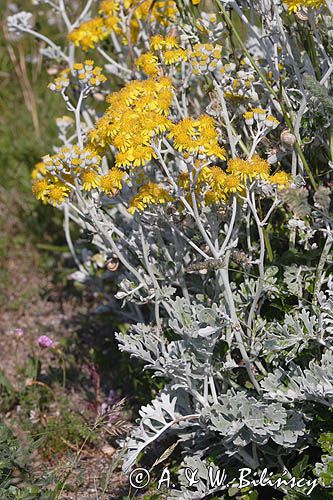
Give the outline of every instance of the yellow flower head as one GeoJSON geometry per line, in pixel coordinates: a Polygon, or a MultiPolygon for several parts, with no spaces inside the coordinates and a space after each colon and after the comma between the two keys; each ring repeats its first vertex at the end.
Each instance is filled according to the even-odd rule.
{"type": "Polygon", "coordinates": [[[266,118],[265,123],[268,127],[273,127],[273,128],[277,127],[280,123],[274,116],[270,115],[269,114],[266,118]]]}
{"type": "Polygon", "coordinates": [[[43,157],[43,162],[38,163],[32,173],[33,181],[32,190],[36,198],[44,202],[48,202],[54,205],[61,204],[72,190],[75,178],[79,178],[83,190],[90,190],[99,186],[99,165],[101,160],[100,156],[96,154],[95,150],[74,145],[61,148],[54,156],[47,155],[43,157]]]}
{"type": "Polygon", "coordinates": [[[160,34],[153,36],[150,39],[150,46],[152,50],[156,51],[161,50],[163,49],[165,45],[165,41],[163,36],[160,34]]]}
{"type": "Polygon", "coordinates": [[[166,203],[172,201],[173,199],[169,192],[164,188],[158,184],[150,182],[145,185],[141,187],[137,195],[133,197],[130,203],[129,213],[134,214],[138,210],[142,211],[150,205],[157,205],[166,203]]]}
{"type": "Polygon", "coordinates": [[[253,108],[243,114],[245,122],[248,126],[252,126],[256,120],[258,126],[264,123],[267,128],[275,129],[280,123],[274,116],[268,114],[268,111],[260,108],[253,108]]]}
{"type": "Polygon", "coordinates": [[[252,126],[254,123],[254,115],[253,111],[248,111],[243,114],[244,120],[245,118],[245,122],[248,126],[252,126]]]}
{"type": "Polygon", "coordinates": [[[49,185],[48,200],[48,202],[54,206],[62,204],[68,196],[69,191],[68,187],[60,183],[55,183],[57,184],[53,184],[49,185]]]}
{"type": "Polygon", "coordinates": [[[164,41],[166,49],[170,49],[179,48],[179,42],[177,37],[172,34],[167,34],[164,41]]]}
{"type": "Polygon", "coordinates": [[[323,6],[325,5],[325,0],[283,0],[286,5],[287,5],[289,12],[296,12],[302,7],[315,9],[319,9],[323,6]]]}
{"type": "Polygon", "coordinates": [[[183,61],[187,61],[188,57],[186,52],[184,49],[180,48],[176,48],[176,49],[165,50],[163,53],[163,59],[165,64],[168,65],[183,61]]]}
{"type": "Polygon", "coordinates": [[[151,49],[155,51],[175,49],[175,48],[179,48],[179,43],[177,37],[171,34],[169,34],[164,37],[160,34],[153,36],[150,39],[150,45],[151,49]]]}
{"type": "Polygon", "coordinates": [[[243,191],[244,187],[244,186],[241,181],[240,176],[236,174],[227,174],[225,178],[225,183],[224,188],[226,193],[235,193],[243,191]]]}
{"type": "Polygon", "coordinates": [[[93,60],[87,60],[83,62],[85,63],[80,63],[74,64],[73,69],[73,74],[79,81],[81,85],[94,87],[98,86],[106,81],[106,77],[102,72],[102,67],[96,66],[93,60]]]}
{"type": "Polygon", "coordinates": [[[213,188],[218,189],[224,188],[226,180],[227,174],[219,167],[215,166],[210,168],[210,184],[213,188]]]}
{"type": "Polygon", "coordinates": [[[136,65],[138,69],[142,69],[148,76],[155,77],[158,73],[158,57],[150,53],[145,53],[147,54],[142,54],[136,61],[136,65]]]}
{"type": "Polygon", "coordinates": [[[235,173],[228,173],[223,170],[220,167],[215,166],[208,168],[209,174],[207,179],[207,183],[210,189],[209,189],[205,196],[205,200],[206,204],[210,205],[216,203],[220,203],[221,201],[225,201],[230,193],[234,193],[241,192],[244,188],[244,186],[239,175],[235,173]]]}
{"type": "Polygon", "coordinates": [[[85,170],[81,175],[83,190],[89,191],[94,188],[97,188],[100,184],[100,177],[96,171],[92,170],[85,170]]]}
{"type": "Polygon", "coordinates": [[[107,28],[104,21],[102,17],[98,17],[82,23],[79,27],[75,29],[68,35],[68,39],[73,42],[75,46],[81,47],[85,51],[95,48],[96,44],[105,39],[111,34],[111,30],[107,28]]]}
{"type": "Polygon", "coordinates": [[[38,201],[39,200],[45,202],[47,202],[47,197],[49,190],[49,185],[47,180],[45,179],[35,181],[32,185],[32,191],[38,201]]]}
{"type": "Polygon", "coordinates": [[[204,198],[205,204],[208,206],[222,203],[226,201],[226,193],[222,190],[215,190],[211,189],[206,192],[204,198]]]}
{"type": "Polygon", "coordinates": [[[267,179],[269,175],[270,166],[266,160],[262,159],[257,155],[254,155],[251,160],[246,160],[239,158],[234,158],[229,160],[227,169],[228,173],[238,174],[242,180],[245,181],[248,179],[251,181],[256,178],[267,179]]]}
{"type": "Polygon", "coordinates": [[[111,16],[115,14],[119,11],[119,2],[116,0],[103,0],[100,4],[98,13],[107,16],[111,16]]]}
{"type": "Polygon", "coordinates": [[[222,46],[218,45],[198,43],[194,45],[193,49],[188,52],[190,61],[193,67],[194,74],[204,74],[210,71],[213,71],[217,69],[221,66],[222,46]]]}
{"type": "Polygon", "coordinates": [[[118,168],[111,168],[107,174],[102,176],[100,180],[100,186],[101,190],[107,194],[115,195],[122,187],[122,182],[126,174],[118,168]]]}
{"type": "Polygon", "coordinates": [[[198,119],[186,118],[182,120],[177,124],[172,126],[169,137],[173,139],[174,146],[178,151],[193,154],[195,153],[209,156],[216,156],[223,160],[225,159],[225,150],[218,145],[218,133],[215,127],[213,119],[206,115],[201,115],[198,119]]]}
{"type": "Polygon", "coordinates": [[[269,182],[272,184],[276,184],[280,190],[281,189],[287,187],[290,183],[291,182],[291,178],[289,174],[288,174],[284,171],[279,171],[274,174],[268,178],[269,182]]]}
{"type": "Polygon", "coordinates": [[[47,172],[47,170],[45,164],[42,162],[38,162],[35,166],[31,174],[32,179],[35,180],[42,176],[44,176],[47,172]]]}

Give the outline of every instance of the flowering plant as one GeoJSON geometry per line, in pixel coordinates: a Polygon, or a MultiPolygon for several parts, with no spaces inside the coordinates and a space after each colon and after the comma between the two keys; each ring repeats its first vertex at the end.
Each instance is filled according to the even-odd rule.
{"type": "MultiPolygon", "coordinates": [[[[332,166],[332,101],[329,84],[333,70],[332,49],[332,4],[330,0],[205,1],[174,0],[105,0],[97,3],[89,0],[74,22],[75,8],[66,9],[63,1],[38,0],[37,4],[48,4],[65,23],[68,45],[61,47],[33,29],[33,16],[24,11],[8,18],[9,30],[18,34],[28,33],[43,41],[43,54],[57,63],[60,72],[48,88],[60,94],[70,115],[57,119],[60,144],[34,168],[32,190],[37,199],[63,209],[66,239],[79,270],[74,276],[85,283],[94,276],[109,298],[110,305],[130,326],[127,332],[116,334],[121,349],[140,359],[166,385],[151,403],[140,410],[141,421],[126,444],[125,471],[130,470],[145,451],[153,456],[156,443],[167,449],[166,437],[175,443],[167,457],[178,447],[181,466],[228,465],[232,469],[240,465],[290,474],[300,457],[308,456],[320,433],[319,421],[327,423],[331,409],[333,389],[332,352],[333,333],[331,260],[332,228],[329,173],[332,166]],[[81,250],[71,240],[70,220],[81,227],[81,250]],[[111,274],[116,277],[118,289],[110,299],[106,283],[111,274]],[[99,102],[107,100],[102,112],[99,102]]],[[[204,498],[217,490],[199,482],[189,490],[183,485],[171,492],[171,498],[204,498]]],[[[279,486],[280,492],[288,496],[288,486],[279,486]]]]}

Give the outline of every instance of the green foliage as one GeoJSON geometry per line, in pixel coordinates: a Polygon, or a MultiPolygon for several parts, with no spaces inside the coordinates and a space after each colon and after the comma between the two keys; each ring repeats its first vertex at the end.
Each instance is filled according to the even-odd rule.
{"type": "Polygon", "coordinates": [[[23,445],[10,428],[5,424],[0,424],[0,498],[5,500],[33,500],[41,498],[46,500],[50,498],[47,488],[48,479],[45,477],[41,479],[35,472],[31,464],[31,457],[36,448],[30,443],[27,445],[23,445]]]}
{"type": "Polygon", "coordinates": [[[324,453],[321,458],[321,462],[316,464],[315,473],[320,478],[320,482],[323,486],[328,487],[332,489],[332,497],[333,495],[333,432],[322,434],[319,439],[319,443],[324,453]]]}
{"type": "Polygon", "coordinates": [[[0,373],[0,412],[4,412],[11,408],[16,400],[16,392],[13,386],[6,376],[1,372],[0,373]]]}
{"type": "MultiPolygon", "coordinates": [[[[0,250],[0,260],[6,256],[9,242],[13,252],[13,244],[22,247],[27,238],[47,238],[47,234],[53,233],[53,241],[63,241],[59,220],[59,214],[37,204],[31,194],[31,170],[45,152],[55,140],[56,134],[55,117],[66,109],[61,110],[56,98],[47,88],[47,84],[50,78],[46,71],[46,67],[38,57],[38,49],[34,40],[29,37],[24,37],[20,42],[7,41],[1,29],[0,38],[0,68],[1,78],[0,101],[0,174],[0,202],[3,206],[0,215],[0,233],[4,229],[5,221],[16,214],[19,222],[20,232],[15,222],[16,231],[11,234],[10,240],[1,239],[0,250]],[[33,112],[36,116],[35,123],[33,119],[33,112]]],[[[20,3],[20,8],[29,8],[31,2],[24,0],[20,3]]],[[[51,28],[44,18],[41,25],[49,33],[51,28]]],[[[4,4],[0,9],[4,12],[6,8],[4,4]]],[[[7,3],[3,0],[1,4],[7,3]]]]}
{"type": "Polygon", "coordinates": [[[304,79],[307,90],[311,93],[311,97],[317,98],[317,102],[320,101],[322,108],[323,113],[333,113],[333,98],[329,94],[327,88],[319,84],[317,80],[311,75],[306,75],[305,79],[304,79]]]}

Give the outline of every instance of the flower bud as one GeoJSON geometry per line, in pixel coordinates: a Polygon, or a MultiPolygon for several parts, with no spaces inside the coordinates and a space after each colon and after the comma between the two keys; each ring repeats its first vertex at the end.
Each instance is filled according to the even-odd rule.
{"type": "Polygon", "coordinates": [[[290,147],[294,146],[295,142],[296,144],[296,139],[295,135],[291,133],[289,129],[285,129],[281,132],[280,139],[282,144],[290,147]]]}

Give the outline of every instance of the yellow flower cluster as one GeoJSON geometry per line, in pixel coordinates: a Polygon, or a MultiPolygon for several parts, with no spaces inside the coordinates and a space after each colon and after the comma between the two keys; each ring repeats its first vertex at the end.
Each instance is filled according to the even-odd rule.
{"type": "Polygon", "coordinates": [[[118,0],[104,0],[100,2],[98,13],[103,16],[108,20],[112,17],[116,18],[118,19],[116,15],[119,10],[119,4],[118,0]]]}
{"type": "MultiPolygon", "coordinates": [[[[200,167],[196,162],[196,166],[200,169],[198,174],[193,176],[195,183],[194,190],[199,195],[203,195],[206,206],[207,205],[217,204],[226,201],[229,195],[233,193],[242,192],[245,187],[240,176],[236,173],[230,173],[217,166],[208,166],[200,167]]],[[[178,178],[178,184],[185,192],[189,192],[190,188],[190,180],[188,172],[182,172],[178,178]]],[[[191,200],[189,196],[186,197],[191,205],[191,200]]]]}
{"type": "Polygon", "coordinates": [[[172,88],[171,81],[166,77],[159,80],[131,81],[124,88],[108,97],[109,107],[103,117],[97,122],[96,129],[90,133],[90,140],[92,145],[102,151],[109,145],[113,145],[118,151],[116,158],[116,167],[123,167],[131,166],[136,167],[144,165],[154,157],[154,153],[151,143],[153,137],[169,129],[171,124],[167,117],[172,101],[172,88]]]}
{"type": "Polygon", "coordinates": [[[183,152],[189,154],[195,154],[209,156],[216,156],[224,161],[226,153],[224,148],[219,145],[218,140],[218,133],[215,127],[213,118],[207,115],[201,115],[198,119],[188,118],[183,119],[179,123],[171,125],[171,129],[169,134],[169,138],[172,138],[174,146],[179,152],[183,152]]]}
{"type": "Polygon", "coordinates": [[[243,182],[252,181],[255,179],[267,180],[269,183],[274,184],[280,187],[286,187],[290,182],[290,177],[285,171],[280,171],[271,176],[270,175],[270,167],[269,163],[258,155],[255,155],[250,159],[245,160],[240,158],[233,158],[228,161],[227,172],[229,174],[237,175],[243,182]]]}
{"type": "Polygon", "coordinates": [[[278,186],[279,190],[286,187],[290,184],[291,180],[291,178],[289,174],[288,174],[284,171],[279,171],[268,178],[269,182],[278,186]]]}
{"type": "Polygon", "coordinates": [[[125,0],[123,3],[118,0],[105,0],[100,3],[98,12],[99,16],[84,22],[68,35],[69,40],[86,51],[94,48],[97,44],[110,36],[113,31],[117,35],[121,34],[124,37],[122,42],[127,43],[126,40],[127,33],[123,33],[121,19],[119,14],[120,6],[124,6],[127,12],[134,10],[130,23],[131,37],[135,40],[139,27],[138,20],[148,18],[163,25],[168,25],[170,19],[174,18],[176,14],[176,3],[172,0],[147,0],[142,2],[141,0],[125,0]]]}
{"type": "Polygon", "coordinates": [[[162,58],[165,65],[170,65],[184,61],[187,61],[188,58],[187,53],[183,48],[173,48],[175,49],[164,50],[162,53],[162,58]]]}
{"type": "Polygon", "coordinates": [[[258,99],[254,85],[256,78],[255,74],[248,60],[246,58],[240,61],[239,66],[232,62],[225,64],[220,68],[218,68],[217,76],[224,89],[225,97],[235,103],[242,102],[245,100],[249,100],[251,102],[256,102],[258,99]]]}
{"type": "Polygon", "coordinates": [[[149,77],[156,77],[159,72],[158,68],[160,63],[168,66],[179,62],[186,61],[188,58],[187,51],[180,47],[176,37],[172,35],[167,35],[164,37],[161,35],[155,35],[150,40],[150,46],[152,51],[141,55],[136,61],[136,65],[138,69],[142,69],[149,77]]]}
{"type": "Polygon", "coordinates": [[[170,65],[178,62],[187,61],[188,57],[187,55],[187,51],[179,46],[179,42],[176,36],[172,34],[168,34],[164,37],[161,35],[157,35],[152,37],[150,41],[150,45],[153,51],[159,52],[162,62],[166,65],[170,65]]]}
{"type": "MultiPolygon", "coordinates": [[[[99,189],[108,195],[115,196],[121,187],[127,173],[116,167],[111,168],[107,174],[101,175],[99,166],[101,161],[101,157],[89,149],[74,147],[63,147],[56,155],[44,157],[42,162],[37,163],[32,174],[33,181],[32,190],[37,199],[53,205],[62,204],[73,190],[76,182],[84,190],[99,189]]],[[[270,167],[267,161],[255,155],[250,159],[233,158],[228,161],[226,171],[218,166],[212,166],[202,165],[201,160],[196,160],[192,180],[196,194],[202,194],[206,205],[216,204],[227,201],[230,195],[244,192],[247,182],[257,179],[262,179],[281,188],[287,187],[290,182],[290,177],[285,171],[279,171],[270,177],[270,167]]],[[[150,205],[162,204],[174,201],[167,189],[160,185],[149,181],[141,187],[130,203],[129,212],[133,214],[137,210],[143,210],[150,205]]],[[[191,203],[190,191],[191,185],[189,172],[182,172],[178,178],[178,185],[185,193],[187,200],[191,203]]],[[[207,117],[200,117],[201,120],[207,117]]]]}
{"type": "Polygon", "coordinates": [[[150,182],[141,187],[137,195],[132,198],[128,212],[134,214],[138,210],[143,211],[149,205],[157,205],[162,204],[173,201],[173,199],[169,192],[165,188],[158,184],[150,182]]]}
{"type": "Polygon", "coordinates": [[[158,67],[159,61],[157,56],[149,52],[144,54],[143,54],[137,59],[135,63],[137,68],[140,69],[149,76],[152,77],[156,77],[158,73],[158,67]]]}
{"type": "Polygon", "coordinates": [[[69,85],[70,81],[70,69],[65,69],[60,72],[58,77],[52,82],[48,84],[48,88],[53,92],[61,92],[66,89],[69,85]]]}
{"type": "Polygon", "coordinates": [[[102,73],[102,68],[98,66],[94,66],[94,60],[87,60],[82,63],[78,63],[74,64],[72,71],[69,68],[61,71],[58,77],[53,82],[49,83],[48,87],[51,91],[56,92],[61,92],[69,86],[71,77],[78,79],[80,85],[86,88],[89,87],[96,87],[100,85],[106,81],[106,77],[102,73]]]}
{"type": "Polygon", "coordinates": [[[194,45],[193,50],[189,52],[189,56],[192,65],[194,74],[204,74],[210,71],[211,72],[217,69],[221,64],[222,45],[204,44],[199,43],[194,45]]]}
{"type": "Polygon", "coordinates": [[[71,147],[63,147],[56,155],[44,157],[42,162],[37,163],[32,173],[33,182],[32,186],[32,190],[37,199],[49,204],[56,205],[61,204],[74,188],[76,181],[83,191],[89,191],[97,188],[109,195],[114,196],[122,187],[122,182],[127,174],[117,168],[110,169],[107,174],[101,176],[100,169],[101,157],[91,150],[77,146],[71,147]]]}
{"type": "Polygon", "coordinates": [[[49,182],[45,179],[41,179],[35,181],[32,186],[32,191],[36,198],[44,203],[48,203],[54,206],[62,204],[68,196],[70,190],[64,183],[58,182],[49,182]]]}
{"type": "Polygon", "coordinates": [[[313,9],[319,9],[323,6],[325,5],[325,0],[284,0],[284,3],[287,5],[289,12],[296,12],[301,8],[303,7],[313,9]]]}
{"type": "Polygon", "coordinates": [[[242,181],[250,180],[251,181],[256,178],[264,179],[268,179],[269,175],[270,167],[268,162],[257,155],[255,155],[250,159],[245,160],[240,158],[234,158],[229,160],[228,165],[227,172],[238,175],[242,181]]]}
{"type": "Polygon", "coordinates": [[[81,63],[74,64],[73,69],[73,75],[77,77],[81,84],[88,85],[93,87],[98,86],[106,81],[106,77],[102,73],[102,68],[98,66],[94,66],[94,60],[86,60],[83,64],[81,63]]]}
{"type": "Polygon", "coordinates": [[[150,46],[152,50],[157,51],[162,50],[162,51],[166,50],[170,50],[175,48],[179,48],[179,43],[177,39],[177,37],[172,34],[168,34],[164,37],[160,34],[153,36],[150,39],[150,46]]]}
{"type": "Polygon", "coordinates": [[[252,108],[251,110],[244,113],[243,116],[247,125],[252,126],[255,122],[258,124],[263,123],[269,128],[276,128],[280,123],[275,117],[269,114],[267,110],[264,110],[260,108],[252,108]]]}
{"type": "Polygon", "coordinates": [[[227,173],[221,168],[216,166],[210,167],[210,174],[208,178],[208,190],[206,191],[204,196],[205,204],[208,205],[218,204],[222,202],[226,202],[229,196],[234,193],[235,194],[244,190],[244,186],[239,175],[232,173],[227,173]]]}
{"type": "Polygon", "coordinates": [[[100,16],[84,22],[77,28],[72,31],[68,36],[69,40],[86,51],[95,47],[97,43],[98,43],[109,37],[112,32],[119,33],[120,31],[120,18],[118,17],[119,3],[117,0],[105,0],[101,2],[99,12],[100,16]]]}
{"type": "Polygon", "coordinates": [[[69,194],[74,186],[75,180],[77,180],[84,190],[90,190],[99,186],[99,167],[101,159],[99,155],[88,149],[83,149],[77,146],[71,147],[64,147],[56,154],[52,156],[48,155],[43,158],[43,161],[38,163],[32,173],[32,177],[34,181],[32,185],[32,190],[37,199],[49,204],[56,205],[61,204],[69,194]]]}
{"type": "Polygon", "coordinates": [[[134,21],[136,22],[141,19],[146,20],[150,18],[151,21],[156,21],[156,23],[161,25],[168,26],[170,21],[175,18],[177,11],[176,1],[170,0],[148,0],[144,1],[140,0],[124,0],[124,6],[126,10],[135,9],[134,14],[134,21]]]}
{"type": "MultiPolygon", "coordinates": [[[[195,161],[195,169],[192,175],[192,181],[194,185],[192,187],[197,195],[203,195],[206,206],[226,201],[226,195],[232,186],[229,181],[230,175],[228,176],[222,168],[216,166],[210,167],[201,165],[199,161],[195,161]]],[[[191,185],[190,177],[188,172],[182,172],[178,178],[178,184],[185,192],[185,196],[189,204],[192,205],[191,195],[189,194],[191,185]]],[[[240,185],[240,180],[238,177],[236,182],[240,185]]],[[[200,205],[200,200],[198,200],[198,204],[200,205]]]]}
{"type": "MultiPolygon", "coordinates": [[[[202,196],[206,205],[218,204],[222,202],[227,202],[230,195],[238,193],[244,195],[247,182],[256,179],[262,179],[281,188],[287,187],[290,182],[290,177],[285,171],[280,171],[271,176],[269,175],[270,167],[267,161],[256,155],[251,159],[246,160],[239,158],[235,158],[228,161],[226,171],[218,166],[201,166],[199,162],[195,162],[195,169],[192,176],[194,184],[193,188],[197,195],[202,196]]],[[[191,205],[191,199],[189,195],[191,185],[189,172],[182,172],[179,176],[177,181],[179,186],[184,191],[187,200],[191,205]]]]}
{"type": "Polygon", "coordinates": [[[111,168],[107,174],[100,177],[100,189],[107,194],[114,196],[122,187],[122,182],[126,176],[125,172],[115,167],[111,168]]]}

